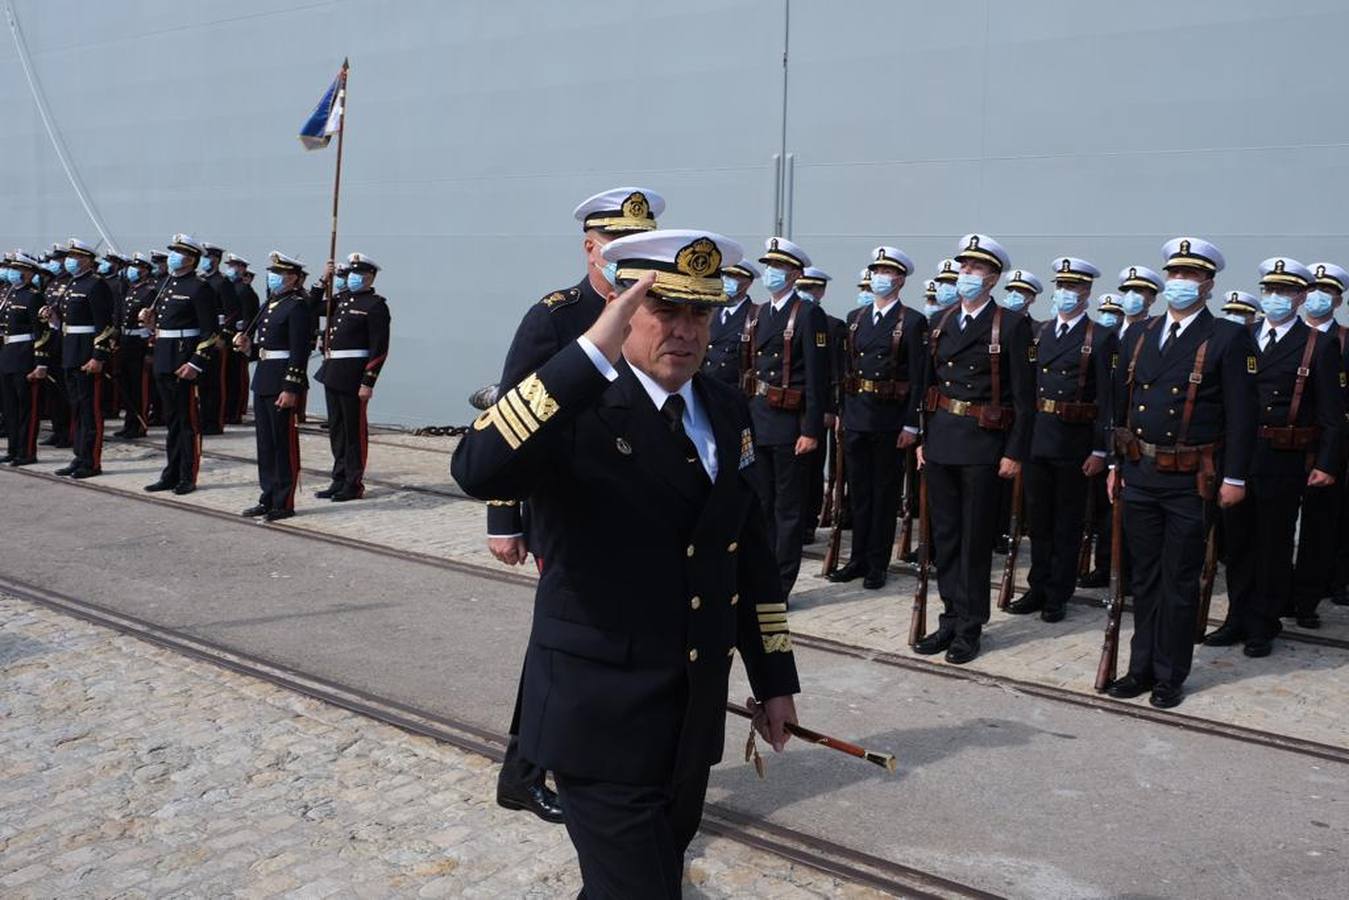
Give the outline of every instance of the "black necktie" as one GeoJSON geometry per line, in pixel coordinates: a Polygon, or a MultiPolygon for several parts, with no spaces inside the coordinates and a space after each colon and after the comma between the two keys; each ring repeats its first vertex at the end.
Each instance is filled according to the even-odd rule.
{"type": "Polygon", "coordinates": [[[1276,342],[1276,329],[1271,328],[1268,333],[1264,348],[1264,352],[1269,352],[1276,342]]]}
{"type": "Polygon", "coordinates": [[[960,321],[960,330],[963,332],[966,328],[972,317],[967,313],[962,313],[960,321]]]}
{"type": "Polygon", "coordinates": [[[671,433],[678,443],[687,463],[698,466],[699,472],[705,475],[705,471],[702,467],[698,451],[692,440],[688,436],[683,423],[683,417],[686,405],[683,397],[678,394],[671,394],[667,398],[661,408],[661,413],[665,416],[671,433]]]}
{"type": "Polygon", "coordinates": [[[1060,322],[1057,329],[1056,338],[1061,340],[1067,332],[1068,326],[1065,322],[1060,322]]]}
{"type": "Polygon", "coordinates": [[[1180,323],[1173,321],[1170,326],[1165,340],[1163,343],[1161,350],[1163,357],[1174,343],[1179,334],[1180,328],[1180,323]]]}

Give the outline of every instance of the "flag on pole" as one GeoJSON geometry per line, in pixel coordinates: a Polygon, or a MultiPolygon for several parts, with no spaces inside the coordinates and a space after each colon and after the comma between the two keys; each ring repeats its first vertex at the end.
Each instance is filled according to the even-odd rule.
{"type": "Polygon", "coordinates": [[[345,104],[345,88],[348,65],[345,60],[342,67],[327,89],[322,98],[300,130],[299,139],[307,150],[321,149],[327,146],[332,136],[340,130],[345,104]]]}

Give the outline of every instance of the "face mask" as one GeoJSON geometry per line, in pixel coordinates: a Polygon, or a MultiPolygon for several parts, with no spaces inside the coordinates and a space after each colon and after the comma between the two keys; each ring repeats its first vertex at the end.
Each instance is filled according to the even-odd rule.
{"type": "Polygon", "coordinates": [[[864,306],[874,302],[874,295],[872,292],[865,290],[860,290],[857,296],[856,302],[858,306],[864,306]]]}
{"type": "Polygon", "coordinates": [[[1121,303],[1125,314],[1129,316],[1135,316],[1141,314],[1144,310],[1146,305],[1146,301],[1143,295],[1136,291],[1128,291],[1123,294],[1121,298],[1121,303]]]}
{"type": "Polygon", "coordinates": [[[1319,318],[1329,315],[1333,308],[1333,297],[1328,292],[1318,290],[1309,292],[1303,307],[1309,316],[1319,318]]]}
{"type": "Polygon", "coordinates": [[[187,267],[188,263],[186,255],[178,251],[171,251],[167,259],[168,268],[173,271],[179,271],[187,267]]]}
{"type": "Polygon", "coordinates": [[[722,276],[723,292],[727,297],[736,297],[739,291],[739,280],[728,276],[722,276]]]}
{"type": "Polygon", "coordinates": [[[879,296],[886,296],[890,294],[894,288],[895,284],[895,279],[892,275],[878,274],[873,274],[871,278],[872,292],[879,296]]]}
{"type": "Polygon", "coordinates": [[[35,288],[41,288],[41,278],[39,274],[35,273],[32,277],[30,281],[31,285],[35,288]]]}
{"type": "Polygon", "coordinates": [[[80,261],[76,258],[72,256],[67,256],[64,261],[64,267],[67,273],[73,276],[77,274],[80,269],[80,261]]]}
{"type": "Polygon", "coordinates": [[[268,291],[274,294],[280,292],[284,281],[283,276],[279,273],[269,271],[267,274],[267,285],[268,291]]]}
{"type": "Polygon", "coordinates": [[[782,269],[770,266],[765,268],[763,279],[765,287],[771,292],[776,293],[781,291],[787,287],[787,273],[782,269]]]}
{"type": "Polygon", "coordinates": [[[1101,313],[1099,319],[1099,323],[1106,328],[1114,328],[1118,326],[1120,322],[1120,318],[1118,314],[1112,313],[1101,313]]]}
{"type": "Polygon", "coordinates": [[[980,295],[984,288],[984,277],[970,273],[963,273],[958,276],[956,284],[956,292],[963,300],[971,301],[980,295]]]}
{"type": "Polygon", "coordinates": [[[23,283],[23,276],[22,272],[16,269],[6,269],[5,274],[6,280],[12,285],[17,287],[23,283]]]}
{"type": "Polygon", "coordinates": [[[112,272],[112,266],[109,261],[103,260],[98,263],[97,270],[98,274],[106,276],[112,272]]]}
{"type": "Polygon", "coordinates": [[[942,309],[947,308],[955,304],[959,297],[956,286],[952,284],[944,282],[939,282],[936,287],[936,297],[937,308],[942,309]]]}
{"type": "Polygon", "coordinates": [[[1016,291],[1009,291],[1003,297],[1001,303],[1003,307],[1013,311],[1020,311],[1024,309],[1027,302],[1026,297],[1023,293],[1016,291]]]}
{"type": "Polygon", "coordinates": [[[1192,281],[1181,279],[1167,279],[1163,294],[1164,298],[1170,307],[1177,310],[1186,310],[1198,302],[1200,295],[1198,284],[1192,281]]]}
{"type": "Polygon", "coordinates": [[[238,282],[240,277],[239,269],[233,267],[224,270],[225,277],[232,282],[238,282]]]}
{"type": "Polygon", "coordinates": [[[44,264],[44,267],[50,274],[55,275],[59,273],[61,269],[61,264],[55,260],[50,260],[44,264]]]}
{"type": "Polygon", "coordinates": [[[1246,318],[1243,314],[1233,313],[1224,313],[1221,317],[1227,320],[1243,326],[1247,324],[1246,318]]]}
{"type": "Polygon", "coordinates": [[[203,275],[207,275],[212,272],[213,264],[213,260],[209,257],[204,257],[199,260],[198,268],[198,272],[203,275]]]}
{"type": "Polygon", "coordinates": [[[131,267],[126,270],[126,275],[128,282],[133,283],[137,282],[140,278],[141,274],[141,270],[137,267],[131,267]]]}
{"type": "Polygon", "coordinates": [[[929,318],[930,318],[943,308],[939,305],[934,303],[925,303],[924,308],[924,315],[929,318]]]}
{"type": "Polygon", "coordinates": [[[1052,305],[1055,312],[1061,315],[1068,315],[1072,313],[1082,300],[1077,293],[1068,289],[1058,288],[1053,292],[1052,305]]]}
{"type": "Polygon", "coordinates": [[[348,290],[348,280],[346,276],[334,276],[333,288],[334,292],[343,292],[348,290]]]}
{"type": "Polygon", "coordinates": [[[817,303],[818,299],[817,295],[813,292],[802,290],[798,290],[796,293],[797,297],[808,302],[817,303]]]}
{"type": "Polygon", "coordinates": [[[347,277],[346,282],[348,289],[352,292],[358,292],[364,289],[367,284],[367,277],[364,273],[352,272],[347,277]]]}
{"type": "Polygon", "coordinates": [[[1292,300],[1286,295],[1276,293],[1262,294],[1260,305],[1267,318],[1276,323],[1283,321],[1291,315],[1293,310],[1292,300]]]}

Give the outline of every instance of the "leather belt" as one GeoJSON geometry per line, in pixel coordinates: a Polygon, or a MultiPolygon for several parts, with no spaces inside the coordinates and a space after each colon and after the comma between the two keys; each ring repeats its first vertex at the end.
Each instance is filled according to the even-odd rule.
{"type": "Polygon", "coordinates": [[[259,349],[259,358],[262,360],[288,360],[291,354],[289,350],[277,350],[259,349]]]}
{"type": "Polygon", "coordinates": [[[1093,403],[1085,403],[1053,399],[1037,399],[1037,410],[1049,414],[1060,415],[1071,410],[1084,410],[1094,417],[1097,411],[1097,406],[1093,403]]]}
{"type": "Polygon", "coordinates": [[[200,329],[190,329],[168,330],[161,329],[156,332],[156,337],[162,339],[178,339],[198,337],[201,334],[200,329]]]}
{"type": "Polygon", "coordinates": [[[1180,452],[1196,452],[1213,451],[1221,447],[1221,442],[1217,442],[1199,445],[1156,445],[1138,438],[1137,445],[1143,457],[1154,459],[1159,455],[1174,454],[1180,452]]]}
{"type": "Polygon", "coordinates": [[[849,377],[846,383],[848,391],[853,394],[879,394],[893,397],[897,397],[908,393],[910,386],[908,382],[893,380],[876,380],[857,377],[849,377]]]}
{"type": "Polygon", "coordinates": [[[137,328],[135,329],[127,329],[122,332],[123,336],[126,337],[149,338],[150,334],[150,330],[147,328],[137,328]]]}
{"type": "Polygon", "coordinates": [[[4,343],[11,343],[32,342],[35,338],[34,334],[30,333],[23,334],[17,334],[9,335],[4,337],[4,343]]]}
{"type": "Polygon", "coordinates": [[[92,325],[65,325],[62,330],[65,335],[70,335],[95,334],[97,329],[92,325]]]}
{"type": "Polygon", "coordinates": [[[370,354],[370,349],[340,349],[331,351],[326,355],[331,359],[369,358],[370,354]]]}
{"type": "Polygon", "coordinates": [[[953,399],[943,394],[938,393],[935,402],[935,407],[946,411],[956,416],[978,417],[986,404],[980,404],[968,401],[953,399]]]}

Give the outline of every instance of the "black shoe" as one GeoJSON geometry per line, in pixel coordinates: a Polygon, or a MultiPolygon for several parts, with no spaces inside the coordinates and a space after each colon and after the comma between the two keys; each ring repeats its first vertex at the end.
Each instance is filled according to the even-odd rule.
{"type": "Polygon", "coordinates": [[[918,641],[913,648],[916,653],[923,655],[934,655],[950,648],[955,638],[954,632],[939,630],[918,641]]]}
{"type": "Polygon", "coordinates": [[[161,479],[161,480],[146,486],[142,489],[147,492],[162,492],[176,489],[177,483],[161,479]]]}
{"type": "Polygon", "coordinates": [[[10,463],[15,457],[10,454],[5,454],[4,456],[0,456],[0,463],[10,463]]]}
{"type": "Polygon", "coordinates": [[[361,499],[364,494],[363,487],[353,490],[344,488],[331,495],[330,499],[334,502],[346,502],[361,499]]]}
{"type": "Polygon", "coordinates": [[[335,494],[342,490],[343,484],[339,482],[334,482],[324,489],[315,492],[314,496],[318,499],[329,499],[335,494]]]}
{"type": "Polygon", "coordinates": [[[509,791],[498,788],[497,797],[498,805],[509,810],[517,810],[530,812],[546,822],[554,824],[562,824],[564,820],[563,810],[555,793],[541,782],[509,791]]]}
{"type": "Polygon", "coordinates": [[[246,517],[253,518],[266,515],[269,511],[267,507],[260,504],[244,509],[239,515],[246,517]]]}
{"type": "Polygon", "coordinates": [[[20,467],[35,464],[38,460],[36,456],[30,457],[17,457],[10,460],[8,465],[12,467],[20,467]]]}
{"type": "Polygon", "coordinates": [[[976,658],[980,651],[980,640],[976,637],[972,638],[962,637],[955,638],[945,656],[946,661],[952,664],[961,665],[969,662],[976,658]]]}
{"type": "Polygon", "coordinates": [[[181,483],[172,489],[174,494],[180,495],[184,495],[192,493],[197,489],[195,483],[181,483]]]}
{"type": "Polygon", "coordinates": [[[1012,614],[1021,615],[1032,613],[1043,609],[1045,605],[1044,598],[1034,593],[1028,592],[1009,604],[1006,611],[1012,614]]]}
{"type": "Polygon", "coordinates": [[[70,477],[77,479],[85,479],[101,475],[101,469],[88,467],[77,467],[70,473],[70,477]]]}
{"type": "Polygon", "coordinates": [[[296,514],[293,509],[272,509],[265,513],[265,521],[272,522],[292,517],[296,514]]]}
{"type": "Polygon", "coordinates": [[[1232,646],[1242,642],[1245,638],[1245,632],[1238,623],[1229,620],[1224,622],[1221,626],[1204,637],[1203,644],[1207,646],[1221,647],[1232,646]]]}
{"type": "Polygon", "coordinates": [[[58,476],[71,476],[79,467],[77,463],[73,462],[56,470],[52,473],[58,476]]]}
{"type": "Polygon", "coordinates": [[[855,580],[863,575],[865,570],[865,566],[859,562],[851,561],[849,563],[831,573],[827,576],[827,580],[834,583],[847,583],[855,580]]]}
{"type": "Polygon", "coordinates": [[[1246,640],[1243,649],[1244,655],[1253,658],[1260,658],[1269,656],[1272,651],[1273,643],[1271,639],[1267,638],[1251,638],[1246,640]]]}
{"type": "Polygon", "coordinates": [[[1349,606],[1349,590],[1344,586],[1333,588],[1330,598],[1331,602],[1335,605],[1342,606],[1349,606]]]}
{"type": "Polygon", "coordinates": [[[1108,686],[1106,693],[1111,697],[1118,699],[1133,699],[1152,690],[1154,685],[1152,679],[1139,677],[1132,674],[1128,674],[1117,679],[1108,686]]]}
{"type": "Polygon", "coordinates": [[[1184,698],[1184,692],[1181,686],[1163,682],[1155,685],[1149,699],[1150,705],[1160,709],[1167,709],[1180,705],[1184,698]]]}
{"type": "Polygon", "coordinates": [[[863,588],[870,590],[877,590],[883,588],[887,581],[887,576],[883,573],[874,573],[866,576],[863,582],[863,588]]]}
{"type": "Polygon", "coordinates": [[[1093,570],[1088,574],[1079,579],[1078,585],[1083,588],[1101,588],[1108,587],[1110,583],[1110,576],[1108,571],[1098,568],[1093,570]]]}
{"type": "Polygon", "coordinates": [[[1040,613],[1040,619],[1047,623],[1055,623],[1063,620],[1066,615],[1066,610],[1064,606],[1046,606],[1040,613]]]}
{"type": "Polygon", "coordinates": [[[1318,613],[1313,612],[1299,615],[1296,620],[1297,625],[1301,628],[1311,630],[1318,630],[1321,626],[1321,620],[1318,613]]]}

